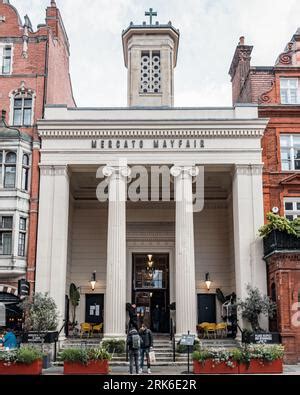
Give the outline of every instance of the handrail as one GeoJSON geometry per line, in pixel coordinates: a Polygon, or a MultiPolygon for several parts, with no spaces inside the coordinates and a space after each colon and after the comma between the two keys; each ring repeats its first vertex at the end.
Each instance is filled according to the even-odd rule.
{"type": "Polygon", "coordinates": [[[175,340],[174,325],[173,320],[174,319],[170,318],[170,339],[172,342],[173,359],[173,362],[176,362],[176,344],[175,340]]]}
{"type": "Polygon", "coordinates": [[[64,318],[63,323],[63,325],[62,326],[58,332],[57,336],[54,343],[54,354],[53,359],[55,363],[57,360],[57,343],[60,335],[62,331],[66,325],[66,321],[64,318]]]}

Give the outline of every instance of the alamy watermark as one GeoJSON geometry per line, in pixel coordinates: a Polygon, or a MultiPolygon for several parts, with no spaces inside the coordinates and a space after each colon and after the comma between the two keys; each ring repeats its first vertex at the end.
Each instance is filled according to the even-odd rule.
{"type": "Polygon", "coordinates": [[[187,165],[181,166],[154,165],[150,166],[133,165],[129,167],[126,160],[124,159],[119,161],[117,165],[105,166],[99,167],[97,171],[96,176],[100,181],[97,187],[96,194],[97,198],[100,202],[104,202],[108,201],[113,202],[121,201],[142,202],[167,202],[174,201],[182,203],[186,212],[199,212],[203,210],[204,206],[204,166],[191,166],[187,165]]]}

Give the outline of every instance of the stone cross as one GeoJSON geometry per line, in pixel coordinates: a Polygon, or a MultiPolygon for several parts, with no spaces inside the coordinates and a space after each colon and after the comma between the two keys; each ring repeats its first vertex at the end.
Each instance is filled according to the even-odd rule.
{"type": "Polygon", "coordinates": [[[148,12],[146,10],[145,15],[145,16],[149,16],[150,20],[150,25],[152,25],[153,17],[153,16],[157,16],[157,12],[154,12],[152,8],[150,8],[148,12]]]}

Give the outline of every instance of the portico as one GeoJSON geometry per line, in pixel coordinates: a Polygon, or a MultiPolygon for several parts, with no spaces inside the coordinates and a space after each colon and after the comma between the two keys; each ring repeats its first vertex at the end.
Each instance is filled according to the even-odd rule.
{"type": "MultiPolygon", "coordinates": [[[[64,107],[47,107],[45,120],[39,122],[39,132],[42,140],[41,173],[41,192],[38,242],[37,291],[48,292],[56,300],[63,321],[65,314],[66,297],[70,283],[74,282],[81,292],[81,299],[77,317],[79,322],[85,322],[87,294],[103,295],[104,334],[109,337],[124,337],[126,327],[126,302],[132,302],[138,288],[134,282],[133,255],[138,253],[146,255],[165,254],[169,257],[168,288],[168,303],[176,302],[176,330],[178,336],[188,331],[195,332],[200,308],[197,295],[214,294],[219,287],[226,295],[236,291],[238,297],[244,297],[247,283],[257,286],[266,293],[265,265],[262,259],[261,242],[257,237],[257,229],[263,222],[262,171],[260,140],[267,120],[258,120],[256,106],[231,109],[160,109],[148,111],[144,109],[82,109],[75,110],[64,107]],[[138,165],[145,168],[148,175],[148,199],[135,201],[127,200],[127,191],[139,177],[129,172],[138,165]],[[164,166],[170,169],[170,201],[163,201],[163,185],[151,185],[151,166],[164,166]],[[195,179],[198,168],[204,168],[204,205],[202,210],[194,213],[189,211],[192,194],[195,190],[195,179]],[[97,188],[103,179],[97,178],[97,169],[102,166],[110,200],[101,202],[97,198],[97,188]],[[116,141],[143,141],[133,148],[116,147],[116,141]],[[161,144],[156,150],[148,148],[156,140],[172,140],[176,141],[173,146],[161,144]],[[96,290],[92,291],[89,282],[91,274],[95,270],[97,274],[96,290]],[[209,292],[205,286],[205,275],[209,271],[213,283],[209,292]],[[159,199],[151,202],[151,188],[159,190],[159,199]],[[197,141],[196,146],[186,144],[188,139],[197,141]],[[107,139],[113,141],[111,149],[107,144],[107,139]]],[[[221,320],[221,306],[216,299],[216,322],[221,320]]],[[[156,290],[148,289],[149,294],[156,290]]]]}
{"type": "Polygon", "coordinates": [[[122,33],[125,65],[128,69],[128,108],[69,108],[65,106],[48,106],[38,128],[42,143],[40,168],[41,172],[36,284],[36,291],[47,292],[55,299],[63,321],[68,319],[68,288],[73,282],[80,291],[81,299],[77,314],[77,322],[103,323],[105,337],[124,337],[126,329],[126,303],[136,303],[140,317],[153,329],[164,332],[168,331],[171,305],[177,307],[172,312],[177,337],[187,332],[196,333],[196,323],[204,321],[220,322],[225,313],[217,294],[245,296],[247,283],[258,287],[265,294],[267,285],[261,242],[257,237],[257,230],[263,223],[263,210],[261,140],[267,120],[258,118],[257,106],[237,105],[233,108],[174,108],[174,70],[177,62],[179,31],[170,24],[132,25],[122,33]],[[91,274],[96,281],[94,291],[90,284],[91,274]],[[208,275],[211,281],[210,290],[205,284],[208,275]]]}

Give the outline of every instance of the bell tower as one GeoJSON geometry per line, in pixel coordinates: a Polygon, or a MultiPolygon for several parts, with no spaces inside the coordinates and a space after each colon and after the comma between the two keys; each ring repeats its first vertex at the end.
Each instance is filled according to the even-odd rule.
{"type": "Polygon", "coordinates": [[[123,47],[125,65],[128,70],[128,107],[172,107],[174,104],[174,69],[176,66],[180,32],[173,27],[171,22],[162,25],[157,22],[153,23],[153,18],[158,14],[151,9],[144,14],[149,17],[149,25],[145,22],[141,25],[135,25],[131,22],[130,26],[122,33],[123,47]]]}

